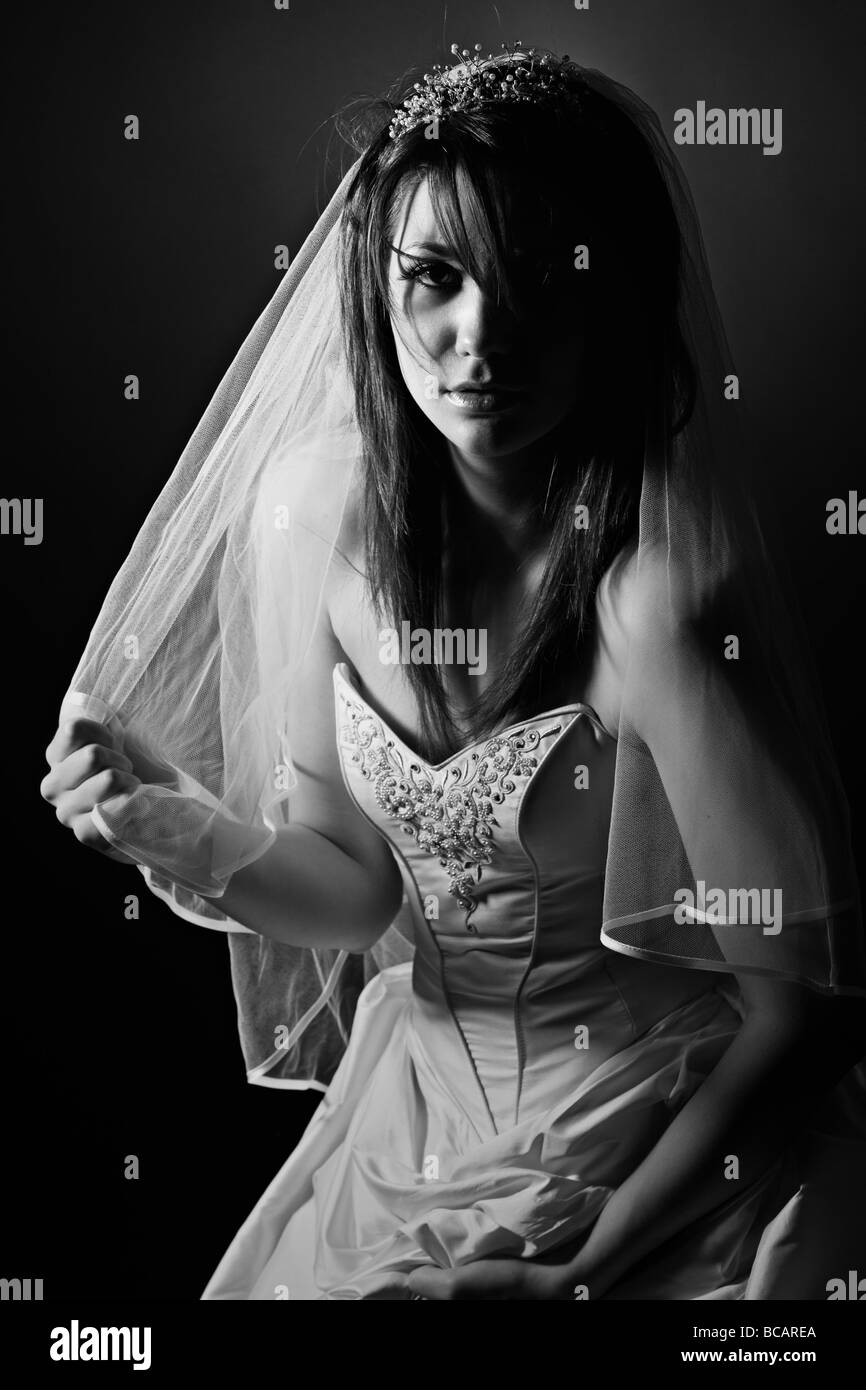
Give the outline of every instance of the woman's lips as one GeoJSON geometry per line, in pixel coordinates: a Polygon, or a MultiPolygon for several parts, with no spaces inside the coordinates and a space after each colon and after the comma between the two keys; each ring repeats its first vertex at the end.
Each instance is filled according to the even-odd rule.
{"type": "Polygon", "coordinates": [[[518,407],[525,399],[525,392],[491,386],[487,388],[456,388],[445,392],[445,397],[456,408],[468,413],[481,414],[498,413],[518,407]]]}

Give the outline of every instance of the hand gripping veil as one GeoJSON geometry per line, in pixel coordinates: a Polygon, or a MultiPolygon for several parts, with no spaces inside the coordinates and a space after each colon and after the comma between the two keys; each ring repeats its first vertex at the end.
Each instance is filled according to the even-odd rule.
{"type": "MultiPolygon", "coordinates": [[[[258,935],[220,912],[219,899],[234,872],[265,853],[292,816],[293,758],[287,726],[361,446],[341,337],[337,286],[340,218],[358,164],[346,174],[228,371],[146,520],[106,598],[61,707],[61,719],[77,712],[110,724],[146,780],[133,792],[102,801],[91,814],[104,838],[134,859],[151,890],[184,919],[227,932],[248,1079],[261,1085],[326,1087],[344,1051],[359,991],[380,968],[412,957],[411,935],[402,913],[374,947],[363,953],[292,947],[258,935]],[[313,515],[324,544],[314,555],[299,542],[299,518],[313,515]]],[[[592,70],[554,59],[563,81],[576,80],[629,115],[651,150],[677,216],[683,247],[678,318],[697,378],[697,403],[686,428],[674,436],[662,418],[646,438],[637,540],[629,563],[637,596],[626,630],[627,649],[600,938],[611,949],[694,968],[779,976],[827,993],[866,993],[866,962],[845,802],[806,649],[768,558],[748,492],[748,455],[724,379],[733,369],[713,292],[696,213],[683,176],[652,110],[625,87],[592,70]]],[[[517,49],[497,63],[527,64],[527,54],[517,49]]]]}

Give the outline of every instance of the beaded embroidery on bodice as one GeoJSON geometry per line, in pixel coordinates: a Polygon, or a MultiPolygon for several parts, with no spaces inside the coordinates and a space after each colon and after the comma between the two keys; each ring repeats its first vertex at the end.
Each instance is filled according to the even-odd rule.
{"type": "Polygon", "coordinates": [[[494,829],[498,824],[494,809],[518,789],[512,775],[530,776],[538,763],[534,754],[541,742],[542,733],[526,724],[485,741],[480,751],[473,749],[436,767],[417,759],[408,760],[373,712],[357,700],[346,699],[343,706],[346,720],[340,732],[350,760],[358,766],[363,777],[372,781],[377,804],[384,813],[402,822],[403,831],[413,836],[420,848],[437,857],[449,876],[449,891],[465,911],[467,929],[473,930],[470,919],[476,905],[472,890],[481,881],[483,866],[491,864],[495,848],[494,829]]]}
{"type": "MultiPolygon", "coordinates": [[[[547,715],[537,716],[469,746],[437,765],[429,764],[394,736],[379,716],[354,691],[342,668],[338,666],[339,741],[345,758],[372,787],[376,805],[426,852],[437,858],[448,876],[449,892],[464,911],[467,930],[474,931],[471,917],[476,908],[475,892],[482,881],[483,869],[493,863],[496,850],[497,811],[507,799],[521,793],[539,764],[544,742],[557,736],[562,727],[538,728],[547,715]]],[[[561,712],[570,717],[585,705],[564,706],[561,712]]]]}

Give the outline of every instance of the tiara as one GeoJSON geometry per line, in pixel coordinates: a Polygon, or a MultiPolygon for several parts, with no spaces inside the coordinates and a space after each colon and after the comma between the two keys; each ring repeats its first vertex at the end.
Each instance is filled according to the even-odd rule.
{"type": "Polygon", "coordinates": [[[482,44],[475,43],[473,53],[455,43],[450,48],[459,61],[449,67],[438,64],[414,85],[413,91],[396,110],[389,127],[389,135],[393,139],[419,125],[441,120],[454,112],[472,110],[492,101],[529,102],[538,105],[580,105],[581,96],[586,87],[580,68],[565,55],[560,58],[546,54],[538,55],[534,48],[524,50],[520,41],[511,48],[503,44],[503,53],[482,58],[482,44]]]}

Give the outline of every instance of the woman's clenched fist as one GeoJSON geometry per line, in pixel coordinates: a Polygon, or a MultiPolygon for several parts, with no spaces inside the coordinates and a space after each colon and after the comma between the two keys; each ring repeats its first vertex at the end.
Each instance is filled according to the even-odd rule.
{"type": "Polygon", "coordinates": [[[113,848],[98,831],[90,816],[90,809],[109,798],[132,791],[142,783],[134,773],[132,761],[120,750],[117,738],[104,724],[81,717],[76,717],[61,723],[46,751],[50,770],[40,784],[41,796],[54,806],[58,820],[72,831],[78,841],[120,862],[135,863],[129,856],[113,848]]]}

